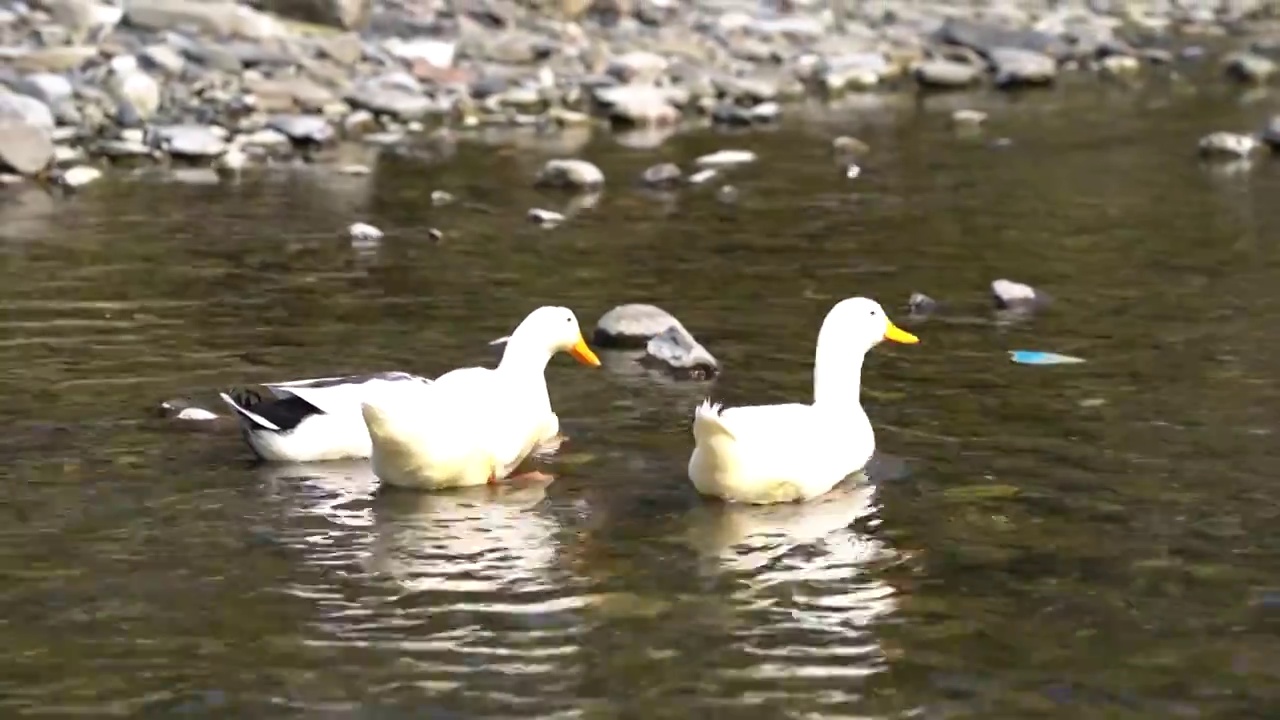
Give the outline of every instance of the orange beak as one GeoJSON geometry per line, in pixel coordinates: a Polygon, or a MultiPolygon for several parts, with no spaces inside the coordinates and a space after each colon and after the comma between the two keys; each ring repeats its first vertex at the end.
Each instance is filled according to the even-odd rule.
{"type": "Polygon", "coordinates": [[[597,356],[589,347],[580,335],[576,342],[569,350],[569,354],[580,363],[588,366],[599,367],[601,363],[597,356]]]}
{"type": "Polygon", "coordinates": [[[897,327],[891,322],[889,322],[884,338],[891,341],[904,344],[914,344],[920,342],[916,336],[897,327]]]}

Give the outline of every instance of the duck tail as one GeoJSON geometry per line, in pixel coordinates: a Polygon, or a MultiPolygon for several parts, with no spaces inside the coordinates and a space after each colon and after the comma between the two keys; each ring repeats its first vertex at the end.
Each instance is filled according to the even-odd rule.
{"type": "Polygon", "coordinates": [[[693,425],[693,433],[697,443],[705,445],[711,445],[721,442],[736,442],[736,438],[732,432],[724,423],[721,416],[722,405],[718,403],[712,403],[711,399],[706,399],[696,408],[693,425]]]}
{"type": "Polygon", "coordinates": [[[248,402],[239,402],[227,392],[220,392],[220,397],[236,414],[241,420],[243,424],[247,423],[246,428],[251,429],[255,428],[278,432],[282,431],[279,426],[247,408],[248,402]]]}

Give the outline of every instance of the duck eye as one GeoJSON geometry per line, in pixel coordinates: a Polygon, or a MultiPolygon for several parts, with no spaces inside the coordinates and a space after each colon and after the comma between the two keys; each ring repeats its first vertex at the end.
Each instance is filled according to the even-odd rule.
{"type": "Polygon", "coordinates": [[[877,311],[873,310],[872,310],[869,312],[870,316],[875,316],[877,315],[877,311]]]}

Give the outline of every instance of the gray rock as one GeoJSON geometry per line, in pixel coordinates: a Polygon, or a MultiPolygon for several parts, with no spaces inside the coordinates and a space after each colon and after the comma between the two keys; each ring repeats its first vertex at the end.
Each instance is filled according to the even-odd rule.
{"type": "Polygon", "coordinates": [[[13,89],[17,92],[37,99],[49,106],[71,98],[74,92],[73,84],[64,75],[44,72],[34,72],[26,75],[13,85],[13,89]]]}
{"type": "Polygon", "coordinates": [[[995,48],[1018,48],[1045,54],[1057,60],[1067,59],[1073,55],[1072,46],[1062,39],[1038,30],[1012,28],[960,18],[949,18],[938,31],[937,36],[943,42],[969,48],[988,58],[995,48]]]}
{"type": "Polygon", "coordinates": [[[1031,311],[1043,308],[1051,302],[1051,298],[1047,294],[1043,293],[1028,285],[1005,279],[997,279],[991,283],[992,296],[997,308],[1005,310],[1022,311],[1031,311]]]}
{"type": "Polygon", "coordinates": [[[718,361],[681,325],[677,323],[651,338],[646,345],[642,362],[650,366],[659,366],[681,377],[693,379],[706,379],[714,377],[719,371],[718,361]]]}
{"type": "Polygon", "coordinates": [[[91,166],[83,165],[68,168],[60,174],[57,179],[58,183],[68,188],[76,189],[92,183],[101,177],[102,173],[99,169],[91,166]]]}
{"type": "Polygon", "coordinates": [[[633,51],[614,57],[610,61],[606,72],[625,83],[635,83],[641,85],[652,85],[665,74],[669,66],[668,60],[662,56],[652,52],[642,51],[633,51]]]}
{"type": "Polygon", "coordinates": [[[1246,158],[1262,146],[1260,140],[1254,136],[1237,133],[1218,131],[1209,134],[1201,138],[1198,144],[1198,152],[1202,157],[1211,158],[1246,158]]]}
{"type": "Polygon", "coordinates": [[[984,72],[979,68],[969,64],[943,59],[923,61],[914,67],[913,75],[919,85],[923,87],[943,89],[962,88],[970,87],[978,82],[984,72]]]}
{"type": "Polygon", "coordinates": [[[23,175],[35,175],[50,165],[55,155],[55,143],[53,135],[54,119],[48,107],[38,100],[27,96],[9,93],[0,93],[0,165],[23,175]]]}
{"type": "Polygon", "coordinates": [[[990,49],[989,58],[995,70],[995,85],[1000,88],[1009,88],[1051,85],[1056,78],[1058,64],[1053,58],[1043,53],[1019,48],[1004,47],[990,49]]]}
{"type": "Polygon", "coordinates": [[[162,73],[171,77],[178,77],[186,66],[186,59],[180,51],[169,44],[155,44],[145,47],[138,56],[149,66],[162,73]]]}
{"type": "Polygon", "coordinates": [[[402,121],[422,120],[436,107],[432,100],[424,95],[420,90],[416,91],[397,85],[381,82],[365,82],[355,87],[346,95],[346,99],[353,107],[365,109],[376,114],[390,116],[402,121]]]}
{"type": "Polygon", "coordinates": [[[666,311],[654,305],[637,303],[617,306],[600,317],[593,332],[593,343],[602,347],[629,348],[642,348],[654,337],[673,326],[683,327],[675,317],[666,311]]]}
{"type": "Polygon", "coordinates": [[[931,314],[937,309],[938,305],[937,301],[925,294],[917,292],[913,292],[909,298],[907,304],[910,314],[918,316],[922,316],[931,314]]]}
{"type": "Polygon", "coordinates": [[[156,126],[152,128],[152,137],[153,145],[174,157],[189,159],[213,159],[223,154],[227,148],[227,144],[221,135],[211,126],[190,124],[186,125],[156,126]]]}
{"type": "Polygon", "coordinates": [[[1267,82],[1276,73],[1277,63],[1269,58],[1250,52],[1239,52],[1228,55],[1224,60],[1224,73],[1230,78],[1239,82],[1250,84],[1261,84],[1267,82]]]}
{"type": "Polygon", "coordinates": [[[640,126],[673,124],[679,120],[680,112],[672,103],[670,94],[659,87],[636,85],[622,85],[596,88],[593,93],[596,103],[604,110],[604,114],[612,120],[621,124],[640,126]]]}
{"type": "Polygon", "coordinates": [[[644,184],[653,187],[664,187],[676,184],[682,179],[683,174],[678,165],[668,162],[651,166],[642,173],[641,180],[644,184]]]}
{"type": "Polygon", "coordinates": [[[127,103],[143,122],[149,121],[155,114],[159,107],[160,99],[160,88],[156,81],[140,69],[136,57],[129,55],[120,55],[112,59],[110,67],[109,86],[115,98],[123,104],[127,103]]]}
{"type": "Polygon", "coordinates": [[[593,189],[602,186],[606,180],[602,171],[595,165],[584,160],[576,159],[553,159],[548,161],[538,173],[535,179],[535,184],[545,186],[563,188],[586,189],[593,189]]]}
{"type": "Polygon", "coordinates": [[[113,159],[134,159],[154,156],[152,148],[140,141],[134,139],[116,138],[100,140],[94,147],[94,151],[98,154],[113,159]]]}
{"type": "Polygon", "coordinates": [[[324,117],[312,115],[289,114],[272,116],[267,122],[267,127],[286,136],[295,143],[302,144],[327,144],[336,139],[336,132],[330,123],[324,117]]]}

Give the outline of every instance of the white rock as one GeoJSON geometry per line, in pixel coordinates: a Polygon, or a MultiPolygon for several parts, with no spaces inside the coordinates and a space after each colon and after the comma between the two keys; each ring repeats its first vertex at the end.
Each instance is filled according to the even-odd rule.
{"type": "Polygon", "coordinates": [[[384,235],[383,231],[371,225],[365,223],[357,222],[351,225],[348,229],[350,235],[353,240],[359,242],[373,242],[382,239],[384,235]]]}
{"type": "Polygon", "coordinates": [[[755,162],[758,158],[756,154],[750,151],[740,150],[722,150],[711,154],[702,156],[695,160],[696,165],[703,168],[719,168],[755,162]]]}
{"type": "Polygon", "coordinates": [[[65,186],[72,188],[79,188],[97,180],[102,176],[102,172],[98,169],[91,166],[82,165],[70,168],[60,175],[59,182],[65,186]]]}
{"type": "Polygon", "coordinates": [[[537,184],[555,187],[584,188],[595,188],[604,184],[605,177],[602,171],[595,165],[587,161],[576,159],[554,159],[548,161],[537,175],[535,180],[537,184]]]}
{"type": "Polygon", "coordinates": [[[529,220],[540,225],[545,228],[550,228],[556,226],[565,221],[565,216],[559,213],[543,209],[535,208],[528,211],[527,216],[529,220]]]}

